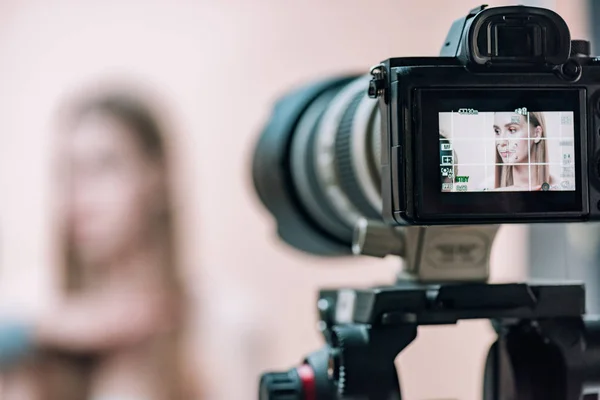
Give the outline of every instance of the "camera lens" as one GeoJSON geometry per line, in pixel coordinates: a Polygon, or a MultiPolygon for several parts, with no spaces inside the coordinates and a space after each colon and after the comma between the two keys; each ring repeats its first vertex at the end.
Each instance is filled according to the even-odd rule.
{"type": "Polygon", "coordinates": [[[363,218],[380,219],[382,206],[380,180],[380,119],[376,101],[368,97],[369,76],[324,84],[308,99],[298,100],[305,93],[301,90],[287,97],[271,116],[271,129],[265,130],[254,155],[254,182],[261,199],[277,219],[280,236],[290,244],[300,249],[319,254],[350,254],[354,228],[357,221],[363,218]],[[273,130],[272,121],[291,120],[283,113],[296,106],[294,122],[273,130]],[[308,235],[321,241],[325,237],[330,244],[327,248],[316,249],[307,243],[308,235]],[[272,141],[282,140],[286,144],[278,147],[262,145],[268,135],[272,141]]]}

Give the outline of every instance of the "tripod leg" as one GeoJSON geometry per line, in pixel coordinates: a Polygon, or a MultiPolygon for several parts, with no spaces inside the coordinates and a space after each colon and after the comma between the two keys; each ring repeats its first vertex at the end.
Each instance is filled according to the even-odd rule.
{"type": "Polygon", "coordinates": [[[486,364],[484,384],[484,400],[577,400],[581,399],[582,373],[581,366],[587,366],[583,369],[589,374],[589,364],[580,355],[585,343],[581,341],[581,326],[580,319],[564,319],[561,320],[525,321],[500,331],[498,340],[490,350],[486,364]]]}
{"type": "Polygon", "coordinates": [[[504,336],[500,336],[490,349],[487,357],[484,374],[483,400],[517,400],[515,389],[514,375],[506,346],[506,340],[504,336]]]}
{"type": "Polygon", "coordinates": [[[334,351],[334,379],[336,383],[338,395],[342,399],[364,398],[370,400],[400,400],[401,398],[398,374],[395,365],[396,356],[416,337],[416,325],[408,324],[392,327],[375,326],[359,324],[335,326],[332,331],[332,339],[334,351]]]}
{"type": "Polygon", "coordinates": [[[373,376],[379,384],[378,386],[373,386],[367,398],[370,400],[402,400],[398,375],[397,370],[393,364],[391,368],[387,368],[379,372],[373,376]]]}

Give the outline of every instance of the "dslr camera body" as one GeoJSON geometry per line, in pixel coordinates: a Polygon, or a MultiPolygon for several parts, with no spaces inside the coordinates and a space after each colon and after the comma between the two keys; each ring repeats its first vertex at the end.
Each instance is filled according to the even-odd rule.
{"type": "Polygon", "coordinates": [[[442,48],[441,57],[411,58],[391,58],[372,69],[369,96],[378,98],[382,124],[381,180],[384,219],[389,223],[404,225],[472,224],[577,221],[596,220],[600,215],[600,60],[589,56],[589,42],[571,41],[569,30],[563,19],[550,10],[521,6],[484,9],[479,7],[454,23],[442,48]]]}

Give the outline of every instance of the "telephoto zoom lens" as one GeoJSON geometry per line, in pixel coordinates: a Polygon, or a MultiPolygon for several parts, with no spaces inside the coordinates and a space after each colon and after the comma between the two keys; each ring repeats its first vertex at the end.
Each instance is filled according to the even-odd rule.
{"type": "Polygon", "coordinates": [[[294,247],[318,255],[341,255],[350,254],[355,223],[362,218],[381,220],[382,205],[380,175],[380,156],[381,152],[380,119],[376,101],[368,97],[367,93],[370,76],[339,78],[320,82],[300,88],[279,100],[265,129],[262,133],[254,153],[253,166],[253,178],[256,190],[261,200],[277,220],[278,232],[281,238],[294,247]]]}

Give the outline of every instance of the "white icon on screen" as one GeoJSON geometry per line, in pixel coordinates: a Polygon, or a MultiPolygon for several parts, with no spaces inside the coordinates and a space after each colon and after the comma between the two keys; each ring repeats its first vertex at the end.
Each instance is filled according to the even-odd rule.
{"type": "Polygon", "coordinates": [[[442,156],[442,164],[452,164],[453,162],[453,157],[451,156],[442,156]]]}
{"type": "Polygon", "coordinates": [[[451,143],[442,143],[441,146],[441,150],[444,151],[450,151],[452,150],[452,146],[451,143]]]}
{"type": "Polygon", "coordinates": [[[574,171],[573,167],[563,167],[561,175],[561,177],[566,178],[574,177],[574,171]]]}
{"type": "Polygon", "coordinates": [[[451,179],[453,178],[453,172],[451,168],[442,168],[441,170],[441,174],[443,177],[447,177],[451,179]]]}
{"type": "Polygon", "coordinates": [[[569,181],[562,181],[561,184],[562,188],[568,190],[573,189],[573,186],[571,182],[569,181]]]}

